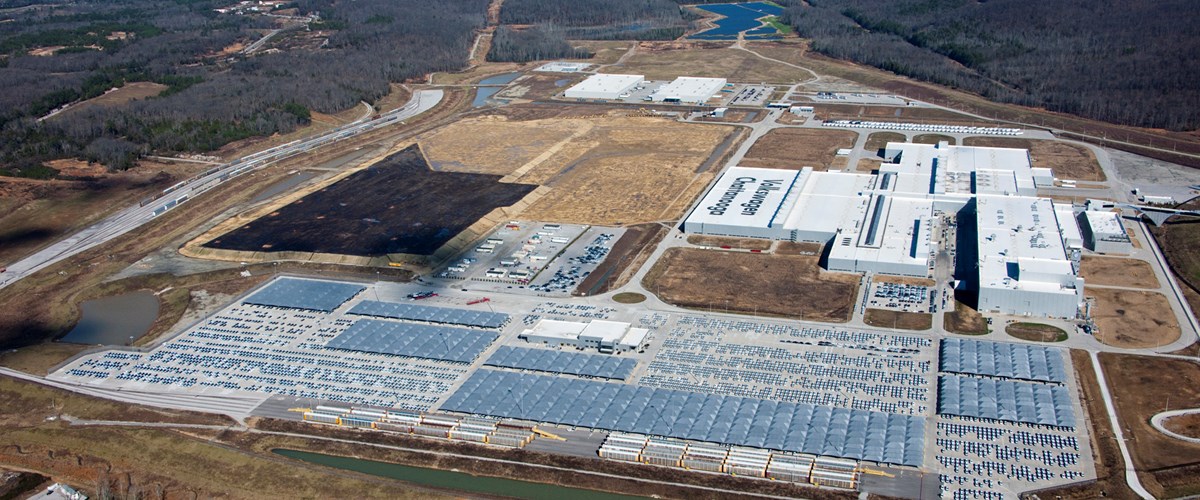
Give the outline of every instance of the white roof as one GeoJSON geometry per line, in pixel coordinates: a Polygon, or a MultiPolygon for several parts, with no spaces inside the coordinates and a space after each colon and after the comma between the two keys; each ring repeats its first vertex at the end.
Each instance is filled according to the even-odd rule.
{"type": "Polygon", "coordinates": [[[1050,199],[1033,197],[980,195],[977,199],[977,213],[980,286],[996,288],[1028,288],[1028,283],[1041,282],[1060,287],[1075,281],[1073,267],[1067,258],[1054,206],[1050,199]],[[1023,276],[1019,271],[1023,267],[1037,271],[1023,276]]]}
{"type": "Polygon", "coordinates": [[[793,189],[796,200],[784,223],[784,228],[801,230],[811,233],[827,233],[831,238],[839,228],[852,227],[860,220],[867,207],[868,198],[861,194],[870,190],[874,177],[869,174],[838,172],[813,172],[811,168],[804,168],[802,178],[793,189]]]}
{"type": "Polygon", "coordinates": [[[1106,211],[1085,211],[1084,215],[1093,234],[1099,236],[1126,235],[1119,213],[1106,211]]]}
{"type": "Polygon", "coordinates": [[[932,201],[923,199],[899,198],[884,196],[875,196],[871,205],[860,225],[844,228],[836,240],[831,251],[839,257],[861,261],[912,265],[917,264],[923,265],[928,261],[930,228],[932,221],[932,201]],[[880,209],[876,218],[874,204],[880,204],[880,209]]]}
{"type": "Polygon", "coordinates": [[[622,338],[630,327],[629,323],[600,320],[593,320],[587,324],[579,335],[579,339],[598,340],[610,343],[614,343],[622,338]]]}
{"type": "Polygon", "coordinates": [[[587,325],[580,322],[555,320],[549,319],[541,319],[534,325],[532,329],[522,332],[526,335],[532,334],[544,337],[573,340],[577,338],[587,325]]]}
{"type": "Polygon", "coordinates": [[[732,167],[722,175],[688,218],[691,223],[732,225],[746,227],[766,228],[784,219],[788,213],[785,206],[788,194],[801,176],[801,171],[791,170],[739,167],[732,167]]]}
{"type": "Polygon", "coordinates": [[[676,98],[687,101],[695,101],[706,100],[719,91],[726,83],[726,79],[720,78],[680,77],[661,87],[655,92],[655,96],[660,100],[664,98],[676,98]]]}
{"type": "Polygon", "coordinates": [[[566,92],[575,93],[618,93],[623,92],[631,87],[641,83],[644,79],[644,75],[610,74],[594,74],[583,81],[569,88],[566,92]]]}

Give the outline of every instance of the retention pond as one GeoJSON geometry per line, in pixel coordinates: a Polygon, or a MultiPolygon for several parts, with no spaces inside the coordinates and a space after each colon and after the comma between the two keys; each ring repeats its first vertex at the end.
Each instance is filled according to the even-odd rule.
{"type": "Polygon", "coordinates": [[[121,295],[86,301],[81,304],[82,313],[79,323],[64,337],[59,341],[83,344],[128,345],[146,333],[157,318],[159,310],[159,302],[153,293],[146,291],[139,291],[121,295]]]}
{"type": "Polygon", "coordinates": [[[557,500],[567,498],[574,500],[621,500],[643,498],[590,490],[515,480],[474,475],[458,472],[407,466],[383,462],[284,449],[273,449],[273,453],[289,458],[309,463],[399,480],[430,487],[465,492],[535,500],[557,500]]]}

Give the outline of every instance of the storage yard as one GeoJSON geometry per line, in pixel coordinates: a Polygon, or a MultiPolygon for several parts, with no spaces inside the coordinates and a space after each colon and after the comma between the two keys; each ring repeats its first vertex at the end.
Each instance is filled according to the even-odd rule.
{"type": "Polygon", "coordinates": [[[844,322],[850,318],[860,279],[856,274],[825,272],[818,267],[818,256],[735,253],[683,248],[675,248],[664,254],[647,276],[643,285],[666,302],[694,309],[737,312],[821,321],[844,322]]]}
{"type": "Polygon", "coordinates": [[[788,128],[773,130],[756,141],[739,165],[748,167],[795,169],[810,166],[817,170],[828,170],[835,161],[837,149],[853,147],[858,135],[854,132],[830,130],[788,128]]]}
{"type": "Polygon", "coordinates": [[[414,145],[288,204],[244,221],[238,220],[237,227],[203,244],[208,248],[249,252],[297,252],[365,256],[389,254],[429,255],[494,209],[514,205],[535,189],[534,185],[499,182],[500,176],[430,171],[418,147],[414,145]]]}
{"type": "Polygon", "coordinates": [[[640,306],[603,307],[509,296],[482,304],[462,292],[442,289],[442,295],[419,302],[403,299],[415,286],[386,283],[364,284],[279,277],[147,352],[123,348],[82,355],[51,375],[53,379],[106,388],[259,401],[260,416],[508,448],[532,446],[572,454],[856,489],[867,471],[881,475],[870,482],[918,492],[920,485],[893,474],[914,466],[938,469],[943,495],[959,498],[1002,487],[1017,491],[1076,481],[1092,475],[1086,427],[1077,426],[1079,411],[1072,374],[1062,349],[920,336],[847,327],[803,326],[765,319],[649,311],[640,306]],[[648,332],[646,351],[607,354],[526,343],[516,334],[545,319],[570,322],[625,321],[648,332]],[[594,440],[569,429],[602,431],[594,440]],[[997,407],[980,401],[1011,398],[997,407]],[[558,433],[571,437],[561,446],[555,445],[558,433]]]}

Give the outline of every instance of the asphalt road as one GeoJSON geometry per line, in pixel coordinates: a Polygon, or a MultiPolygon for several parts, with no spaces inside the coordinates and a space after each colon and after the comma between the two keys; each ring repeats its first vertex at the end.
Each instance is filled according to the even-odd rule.
{"type": "Polygon", "coordinates": [[[107,218],[8,266],[7,270],[0,274],[0,288],[4,288],[39,270],[124,234],[146,223],[153,218],[175,208],[189,200],[229,179],[271,164],[277,161],[331,144],[383,126],[394,124],[422,113],[436,106],[443,99],[443,90],[421,90],[414,93],[404,106],[373,119],[365,119],[339,127],[315,137],[295,141],[236,159],[231,162],[215,166],[204,173],[169,188],[155,200],[142,206],[131,206],[107,218]]]}

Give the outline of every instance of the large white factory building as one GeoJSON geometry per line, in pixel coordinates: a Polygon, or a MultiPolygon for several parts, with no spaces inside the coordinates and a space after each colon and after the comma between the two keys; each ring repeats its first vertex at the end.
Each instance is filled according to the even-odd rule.
{"type": "Polygon", "coordinates": [[[892,143],[884,151],[894,162],[883,164],[877,174],[814,171],[811,167],[793,170],[734,167],[726,171],[683,223],[685,232],[729,236],[817,242],[828,245],[827,267],[832,271],[863,272],[926,277],[931,272],[936,250],[932,237],[939,213],[956,213],[973,206],[978,228],[980,307],[986,311],[1073,318],[1083,297],[1083,280],[1076,275],[1083,242],[1071,207],[1054,205],[1050,200],[1035,198],[1036,189],[1027,151],[1016,149],[892,143]]]}
{"type": "Polygon", "coordinates": [[[616,100],[644,83],[644,75],[604,74],[596,74],[569,88],[563,93],[566,98],[580,99],[616,100]]]}

